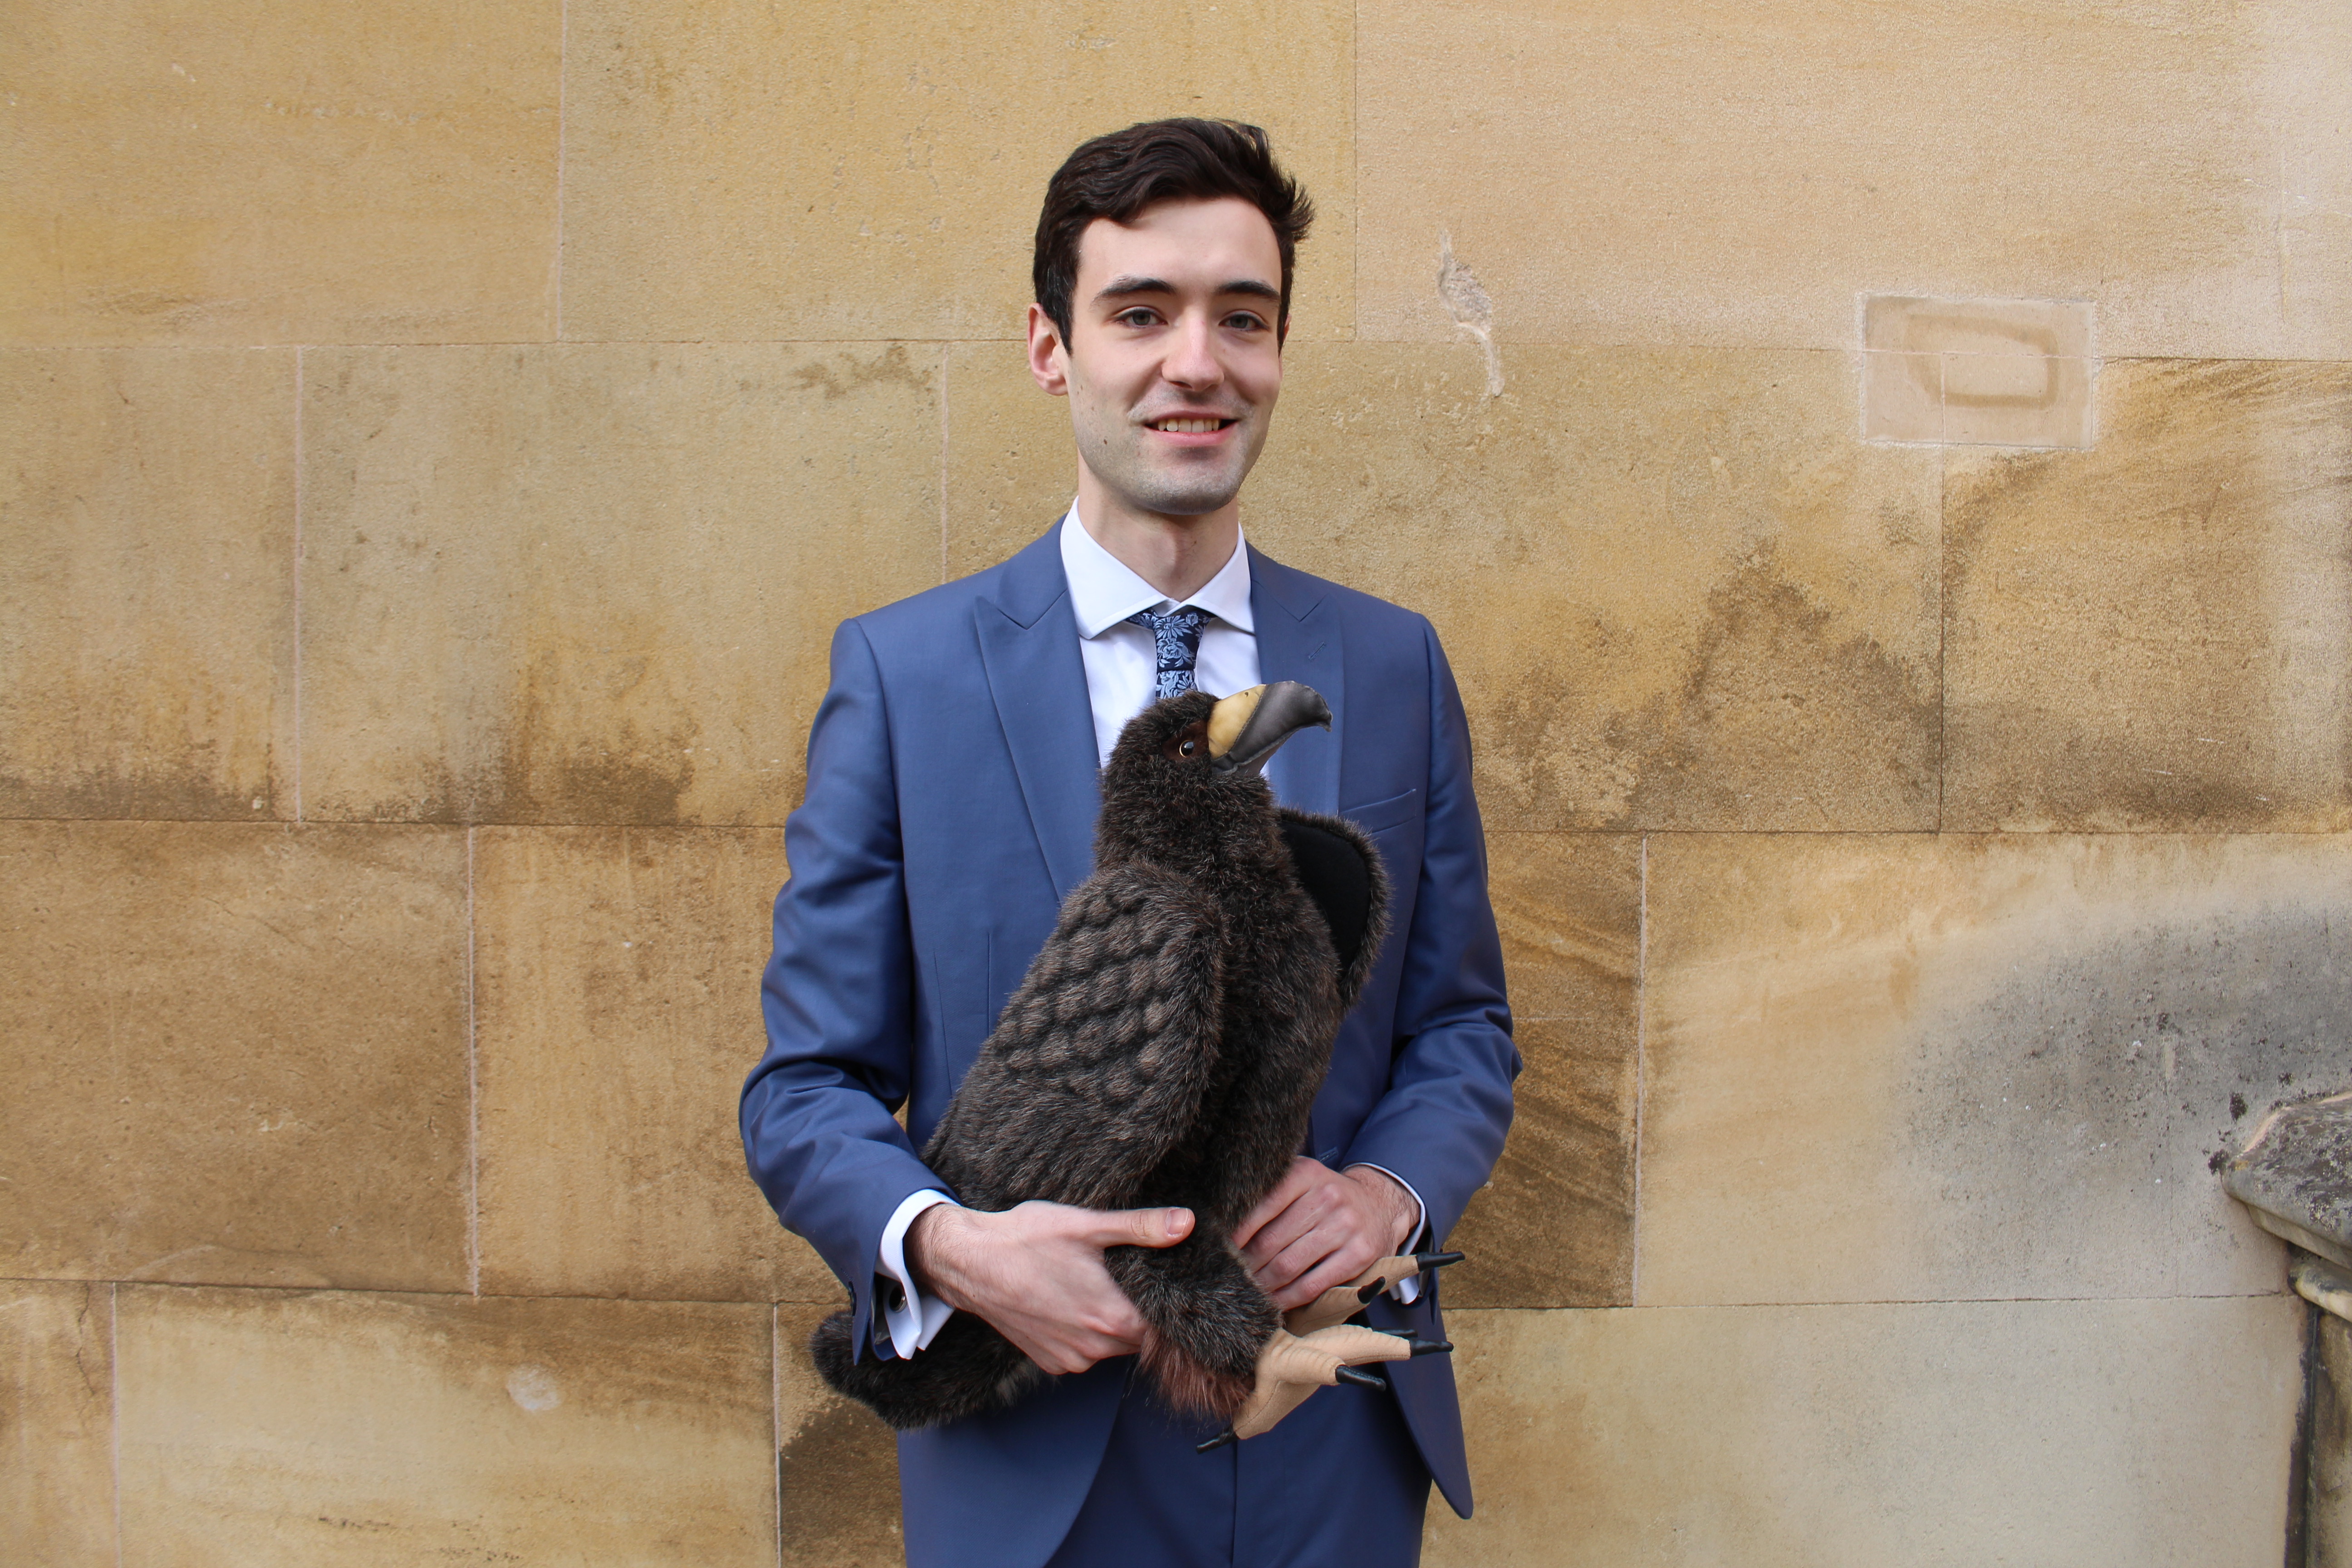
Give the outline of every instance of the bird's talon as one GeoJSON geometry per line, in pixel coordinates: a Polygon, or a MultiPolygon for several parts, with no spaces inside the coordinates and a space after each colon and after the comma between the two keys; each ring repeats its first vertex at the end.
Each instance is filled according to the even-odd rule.
{"type": "Polygon", "coordinates": [[[1239,1436],[1233,1427],[1229,1426],[1219,1434],[1196,1445],[1196,1454],[1206,1454],[1223,1447],[1238,1442],[1239,1436]]]}
{"type": "Polygon", "coordinates": [[[1386,1391],[1389,1385],[1385,1379],[1374,1373],[1369,1373],[1353,1366],[1344,1365],[1335,1368],[1334,1376],[1339,1382],[1376,1390],[1386,1391]]]}

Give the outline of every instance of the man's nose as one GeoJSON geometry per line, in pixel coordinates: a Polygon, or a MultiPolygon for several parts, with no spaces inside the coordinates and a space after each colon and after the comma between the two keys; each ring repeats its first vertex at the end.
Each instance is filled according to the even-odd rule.
{"type": "Polygon", "coordinates": [[[1217,354],[1213,331],[1205,317],[1187,315],[1170,337],[1161,374],[1170,384],[1195,390],[1214,386],[1224,379],[1224,368],[1217,354]]]}

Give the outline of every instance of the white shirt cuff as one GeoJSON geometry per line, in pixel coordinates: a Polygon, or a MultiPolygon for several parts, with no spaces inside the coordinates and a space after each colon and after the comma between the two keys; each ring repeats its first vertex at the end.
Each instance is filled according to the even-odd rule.
{"type": "Polygon", "coordinates": [[[877,1271],[897,1282],[901,1289],[881,1303],[884,1321],[897,1356],[907,1359],[929,1345],[955,1310],[942,1301],[920,1296],[903,1252],[906,1234],[918,1215],[935,1205],[955,1202],[941,1191],[928,1189],[909,1194],[894,1212],[882,1235],[878,1250],[877,1271]]]}
{"type": "MultiPolygon", "coordinates": [[[[1399,1251],[1408,1255],[1418,1250],[1427,1224],[1425,1205],[1411,1184],[1387,1168],[1369,1162],[1360,1162],[1347,1168],[1370,1168],[1380,1172],[1397,1183],[1412,1197],[1415,1209],[1415,1217],[1399,1251]]],[[[1391,1287],[1390,1292],[1399,1302],[1409,1305],[1418,1300],[1422,1283],[1417,1275],[1400,1281],[1391,1287]]]]}

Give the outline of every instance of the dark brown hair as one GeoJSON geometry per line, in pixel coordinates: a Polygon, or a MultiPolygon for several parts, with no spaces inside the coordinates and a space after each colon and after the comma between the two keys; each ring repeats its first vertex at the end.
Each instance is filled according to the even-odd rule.
{"type": "Polygon", "coordinates": [[[1181,118],[1141,123],[1087,141],[1073,152],[1050,180],[1035,233],[1033,277],[1035,299],[1068,343],[1081,235],[1098,217],[1125,225],[1160,201],[1234,197],[1251,203],[1266,217],[1276,237],[1281,265],[1278,334],[1286,333],[1296,247],[1312,223],[1315,209],[1301,187],[1275,163],[1266,132],[1258,127],[1234,121],[1181,118]]]}

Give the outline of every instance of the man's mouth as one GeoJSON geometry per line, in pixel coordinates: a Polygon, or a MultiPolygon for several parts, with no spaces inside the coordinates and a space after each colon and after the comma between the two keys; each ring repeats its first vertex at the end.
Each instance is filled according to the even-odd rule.
{"type": "Polygon", "coordinates": [[[1148,422],[1150,428],[1171,434],[1210,434],[1237,423],[1236,419],[1191,416],[1171,416],[1148,422]]]}

